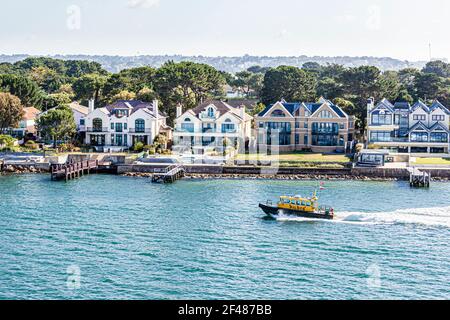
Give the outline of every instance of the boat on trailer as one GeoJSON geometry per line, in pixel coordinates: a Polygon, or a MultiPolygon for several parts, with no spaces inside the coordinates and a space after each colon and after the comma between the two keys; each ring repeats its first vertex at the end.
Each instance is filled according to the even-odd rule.
{"type": "Polygon", "coordinates": [[[281,196],[277,204],[275,205],[269,200],[264,204],[260,202],[259,206],[267,215],[273,218],[282,215],[290,215],[300,217],[315,219],[323,219],[332,220],[334,217],[334,208],[327,206],[319,206],[317,194],[315,192],[312,197],[306,198],[299,196],[281,196]]]}

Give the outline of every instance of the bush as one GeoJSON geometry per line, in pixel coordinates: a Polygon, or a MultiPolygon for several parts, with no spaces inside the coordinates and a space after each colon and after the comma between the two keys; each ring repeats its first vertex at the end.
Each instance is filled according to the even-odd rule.
{"type": "Polygon", "coordinates": [[[64,143],[59,146],[59,150],[62,152],[79,152],[81,149],[70,143],[64,143]]]}
{"type": "Polygon", "coordinates": [[[35,142],[32,140],[30,140],[25,143],[25,148],[32,150],[37,150],[39,147],[39,145],[35,142]]]}
{"type": "Polygon", "coordinates": [[[4,146],[9,148],[13,147],[16,140],[12,136],[8,135],[0,135],[0,146],[4,146]]]}
{"type": "Polygon", "coordinates": [[[156,153],[156,149],[153,147],[148,150],[149,155],[155,155],[156,153]]]}
{"type": "Polygon", "coordinates": [[[134,151],[137,152],[142,152],[144,149],[144,144],[141,142],[137,142],[134,146],[134,151]]]}

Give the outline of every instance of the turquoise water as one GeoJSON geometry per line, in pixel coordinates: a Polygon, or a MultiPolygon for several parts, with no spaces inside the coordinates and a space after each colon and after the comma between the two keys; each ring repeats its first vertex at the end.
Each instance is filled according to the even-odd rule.
{"type": "Polygon", "coordinates": [[[0,299],[219,299],[389,299],[450,298],[450,183],[434,183],[430,190],[412,190],[405,182],[327,182],[321,197],[322,204],[333,204],[337,212],[337,221],[314,221],[285,217],[275,220],[267,220],[257,207],[258,202],[284,194],[308,194],[318,182],[241,180],[181,181],[171,185],[154,185],[147,179],[100,175],[92,175],[68,183],[50,182],[48,175],[0,176],[0,299]],[[73,279],[73,270],[80,270],[74,286],[68,279],[73,279]]]}

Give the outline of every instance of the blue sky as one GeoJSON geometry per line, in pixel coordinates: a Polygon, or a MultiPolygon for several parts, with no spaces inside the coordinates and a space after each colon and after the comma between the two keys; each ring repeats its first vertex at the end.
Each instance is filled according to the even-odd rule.
{"type": "Polygon", "coordinates": [[[360,56],[387,56],[408,60],[427,60],[429,56],[428,43],[432,43],[432,57],[450,59],[450,0],[376,0],[372,1],[344,0],[146,0],[20,0],[10,1],[2,0],[0,6],[0,54],[26,53],[33,54],[106,54],[113,55],[172,54],[222,56],[232,56],[245,54],[274,56],[307,55],[337,56],[341,55],[360,56]]]}

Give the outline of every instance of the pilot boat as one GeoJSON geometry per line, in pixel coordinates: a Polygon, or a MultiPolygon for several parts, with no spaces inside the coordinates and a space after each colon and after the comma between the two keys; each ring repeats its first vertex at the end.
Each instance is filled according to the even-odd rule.
{"type": "Polygon", "coordinates": [[[275,206],[269,199],[266,204],[260,203],[259,206],[268,216],[272,217],[276,217],[280,215],[293,215],[299,217],[318,219],[325,219],[332,220],[334,217],[334,209],[328,206],[319,206],[318,202],[319,198],[317,196],[316,191],[311,198],[306,198],[299,196],[281,196],[279,201],[275,206]]]}

